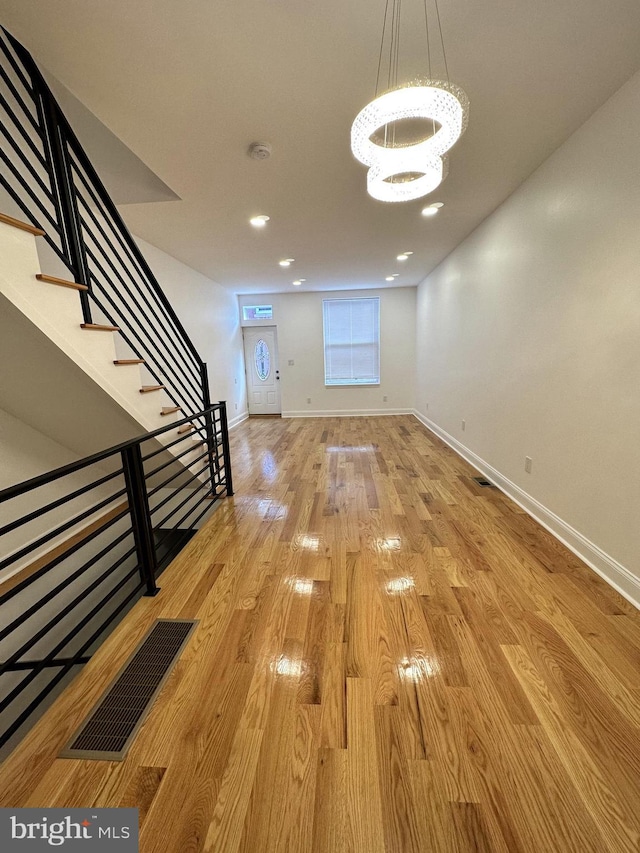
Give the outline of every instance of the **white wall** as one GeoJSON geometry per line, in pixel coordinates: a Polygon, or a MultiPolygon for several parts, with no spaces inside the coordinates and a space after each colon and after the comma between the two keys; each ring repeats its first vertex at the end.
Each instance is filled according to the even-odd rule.
{"type": "Polygon", "coordinates": [[[635,76],[559,149],[419,287],[417,317],[417,410],[421,416],[492,476],[626,594],[640,602],[640,285],[640,74],[635,76]],[[525,455],[533,459],[531,474],[524,473],[525,455]]]}
{"type": "Polygon", "coordinates": [[[0,408],[0,490],[77,460],[79,456],[0,408]]]}
{"type": "Polygon", "coordinates": [[[273,321],[246,321],[243,325],[277,325],[283,416],[316,416],[336,414],[346,415],[389,413],[410,411],[414,407],[415,363],[415,341],[414,337],[416,288],[394,288],[381,290],[281,293],[239,297],[241,314],[243,305],[273,304],[273,321]],[[323,325],[322,299],[327,298],[365,297],[380,296],[381,382],[379,386],[359,387],[324,387],[323,325]]]}
{"type": "MultiPolygon", "coordinates": [[[[0,409],[0,490],[14,485],[78,460],[79,456],[23,421],[0,409]]],[[[112,484],[91,491],[38,518],[14,531],[0,536],[0,557],[4,558],[34,540],[111,494],[117,486],[112,484]]],[[[36,490],[4,502],[0,506],[0,526],[33,511],[90,483],[109,470],[94,466],[64,477],[36,490]]],[[[0,572],[0,579],[10,575],[42,553],[49,551],[57,544],[71,535],[68,530],[19,562],[0,572]]],[[[92,518],[81,523],[80,527],[88,526],[92,518]]],[[[108,509],[103,509],[100,514],[104,514],[108,509]]]]}
{"type": "Polygon", "coordinates": [[[228,420],[232,424],[246,416],[246,393],[241,331],[236,297],[220,285],[143,240],[135,237],[142,252],[203,360],[207,362],[212,402],[227,400],[228,420]]]}

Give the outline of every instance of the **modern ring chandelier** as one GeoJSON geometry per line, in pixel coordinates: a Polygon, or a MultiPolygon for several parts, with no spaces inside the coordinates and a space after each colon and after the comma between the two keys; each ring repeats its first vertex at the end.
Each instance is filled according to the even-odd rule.
{"type": "Polygon", "coordinates": [[[437,188],[449,171],[447,153],[467,128],[469,103],[467,96],[458,86],[450,83],[438,6],[438,0],[434,1],[446,80],[433,79],[432,74],[432,57],[427,0],[423,0],[426,37],[426,52],[427,76],[398,86],[402,0],[387,0],[384,19],[374,100],[362,109],[353,123],[351,131],[351,146],[354,156],[368,167],[367,190],[374,199],[390,202],[407,201],[423,197],[437,188]],[[429,132],[416,142],[396,141],[396,123],[406,119],[425,119],[430,121],[429,132]],[[379,96],[381,77],[384,62],[388,62],[387,90],[379,96]]]}

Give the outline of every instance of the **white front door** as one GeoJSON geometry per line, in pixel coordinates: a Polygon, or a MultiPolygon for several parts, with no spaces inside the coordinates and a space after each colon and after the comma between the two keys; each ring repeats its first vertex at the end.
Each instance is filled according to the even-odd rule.
{"type": "Polygon", "coordinates": [[[277,415],[281,413],[277,343],[276,327],[264,327],[247,327],[243,329],[245,361],[247,381],[248,407],[249,413],[255,415],[277,415]]]}

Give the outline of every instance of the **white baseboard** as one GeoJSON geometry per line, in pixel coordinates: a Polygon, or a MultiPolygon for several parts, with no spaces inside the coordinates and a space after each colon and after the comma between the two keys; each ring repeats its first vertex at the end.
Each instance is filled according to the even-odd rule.
{"type": "Polygon", "coordinates": [[[624,566],[515,484],[460,442],[414,408],[412,413],[423,425],[441,439],[465,460],[484,475],[495,485],[590,567],[632,604],[640,610],[640,580],[624,566]]]}
{"type": "Polygon", "coordinates": [[[247,411],[245,411],[238,415],[237,415],[232,419],[228,420],[228,429],[232,429],[237,426],[245,420],[248,419],[249,415],[247,411]]]}
{"type": "Polygon", "coordinates": [[[316,410],[294,411],[282,411],[282,418],[300,418],[304,417],[311,418],[336,417],[358,417],[381,416],[400,415],[413,414],[413,410],[408,408],[403,409],[369,409],[365,410],[361,409],[347,410],[316,410]]]}

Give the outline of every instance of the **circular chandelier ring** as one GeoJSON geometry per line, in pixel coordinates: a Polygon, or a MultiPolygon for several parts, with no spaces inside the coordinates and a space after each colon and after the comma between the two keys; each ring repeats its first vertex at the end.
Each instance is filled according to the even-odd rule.
{"type": "Polygon", "coordinates": [[[461,99],[451,92],[437,86],[417,85],[395,89],[380,96],[363,108],[354,121],[352,128],[352,149],[355,156],[366,165],[382,151],[419,147],[425,153],[442,155],[451,148],[465,129],[465,104],[461,99]],[[370,137],[384,126],[408,118],[421,118],[436,121],[441,126],[436,133],[414,145],[383,146],[372,141],[370,137]]]}
{"type": "Polygon", "coordinates": [[[407,201],[421,197],[435,190],[443,180],[444,174],[444,165],[443,158],[436,156],[425,157],[414,152],[411,147],[396,151],[405,155],[403,159],[394,158],[393,162],[378,162],[370,167],[367,177],[367,189],[370,195],[380,201],[395,201],[400,200],[407,201]],[[412,180],[398,181],[389,181],[393,176],[411,173],[420,175],[412,180]]]}

